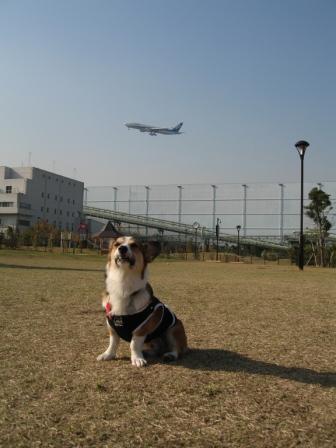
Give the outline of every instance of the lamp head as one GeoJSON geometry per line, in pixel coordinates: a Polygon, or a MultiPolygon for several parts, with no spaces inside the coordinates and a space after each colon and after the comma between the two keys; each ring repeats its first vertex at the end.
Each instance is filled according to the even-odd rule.
{"type": "Polygon", "coordinates": [[[303,157],[307,148],[309,147],[309,143],[307,141],[301,140],[295,144],[295,146],[296,148],[299,154],[299,155],[303,157]]]}

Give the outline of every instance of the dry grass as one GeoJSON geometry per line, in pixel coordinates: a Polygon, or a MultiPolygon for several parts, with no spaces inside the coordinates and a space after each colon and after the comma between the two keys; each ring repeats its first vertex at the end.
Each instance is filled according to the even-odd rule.
{"type": "Polygon", "coordinates": [[[335,270],[306,270],[302,273],[289,266],[266,266],[189,262],[156,262],[151,266],[152,283],[158,296],[168,303],[185,322],[191,350],[185,358],[169,365],[154,361],[144,370],[130,366],[128,344],[122,344],[118,361],[96,363],[96,356],[106,348],[108,340],[99,298],[104,282],[103,274],[104,258],[85,256],[35,254],[1,251],[0,255],[1,343],[1,384],[0,447],[256,447],[336,447],[336,375],[335,347],[336,295],[335,270]]]}

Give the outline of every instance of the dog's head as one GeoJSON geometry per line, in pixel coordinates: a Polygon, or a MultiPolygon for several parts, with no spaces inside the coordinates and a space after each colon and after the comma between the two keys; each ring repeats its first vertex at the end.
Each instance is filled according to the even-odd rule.
{"type": "Polygon", "coordinates": [[[130,236],[122,236],[111,241],[109,249],[108,262],[107,269],[120,269],[125,271],[130,270],[135,273],[138,272],[143,278],[147,264],[155,259],[155,258],[160,252],[161,247],[159,242],[152,241],[142,244],[134,238],[130,236]]]}

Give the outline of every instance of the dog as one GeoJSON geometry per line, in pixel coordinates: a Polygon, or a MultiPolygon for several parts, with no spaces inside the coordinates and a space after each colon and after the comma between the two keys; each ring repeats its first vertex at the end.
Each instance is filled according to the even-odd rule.
{"type": "Polygon", "coordinates": [[[97,361],[105,361],[115,359],[120,339],[130,342],[131,360],[132,365],[143,368],[147,363],[145,355],[152,356],[163,355],[164,361],[174,361],[187,351],[187,339],[183,324],[174,313],[154,296],[152,288],[148,282],[148,263],[152,262],[160,253],[161,248],[159,242],[150,242],[142,244],[131,236],[121,236],[110,242],[108,260],[106,267],[106,291],[103,295],[103,306],[106,312],[106,320],[110,336],[109,345],[105,352],[98,356],[97,361]]]}

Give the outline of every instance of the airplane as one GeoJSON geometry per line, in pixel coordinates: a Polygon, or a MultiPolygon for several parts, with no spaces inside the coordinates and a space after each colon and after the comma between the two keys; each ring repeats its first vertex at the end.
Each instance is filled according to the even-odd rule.
{"type": "Polygon", "coordinates": [[[182,134],[180,130],[184,122],[180,122],[179,124],[174,127],[170,128],[161,128],[148,125],[146,125],[138,123],[126,123],[125,126],[129,129],[136,129],[140,131],[141,132],[147,132],[152,136],[156,136],[157,134],[172,135],[182,134]]]}

